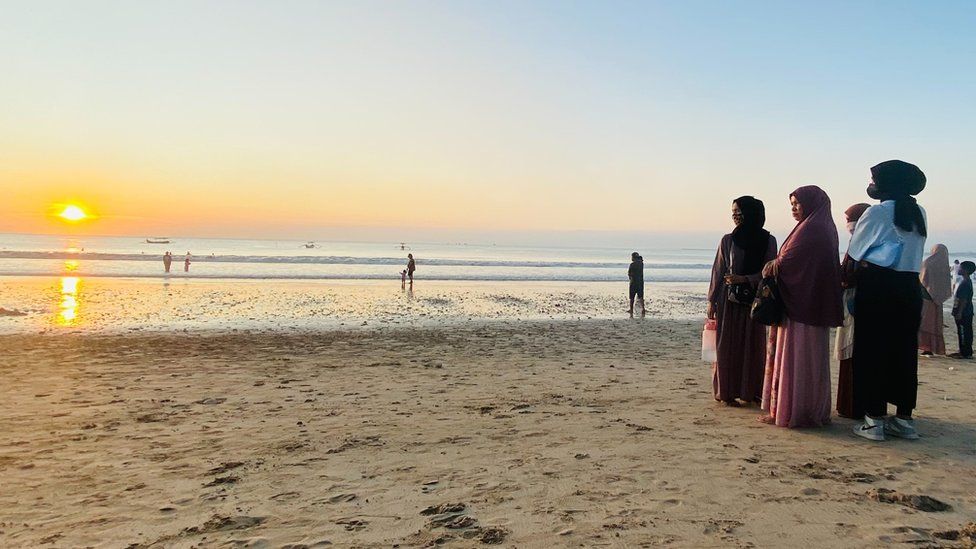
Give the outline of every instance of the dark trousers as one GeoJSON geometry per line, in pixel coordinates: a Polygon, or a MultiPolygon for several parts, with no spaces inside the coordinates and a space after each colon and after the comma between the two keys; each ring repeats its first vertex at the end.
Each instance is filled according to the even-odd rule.
{"type": "Polygon", "coordinates": [[[956,320],[957,331],[958,335],[960,354],[963,356],[969,357],[973,355],[973,315],[956,320]]]}
{"type": "Polygon", "coordinates": [[[853,370],[854,400],[869,416],[887,416],[887,403],[896,404],[899,415],[909,415],[916,406],[918,382],[918,332],[921,321],[922,299],[918,273],[900,272],[872,266],[860,270],[857,276],[857,287],[854,310],[856,331],[853,353],[853,370]]]}

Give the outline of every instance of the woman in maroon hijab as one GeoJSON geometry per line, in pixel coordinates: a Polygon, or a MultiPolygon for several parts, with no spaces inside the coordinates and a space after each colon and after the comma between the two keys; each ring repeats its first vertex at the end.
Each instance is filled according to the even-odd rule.
{"type": "Polygon", "coordinates": [[[785,320],[771,331],[763,391],[763,410],[769,414],[760,417],[761,421],[784,427],[814,427],[829,423],[831,408],[831,388],[829,366],[829,328],[843,324],[838,232],[831,215],[830,198],[817,186],[804,186],[790,194],[793,216],[798,223],[785,241],[777,257],[764,267],[763,276],[775,276],[785,308],[785,320]]]}

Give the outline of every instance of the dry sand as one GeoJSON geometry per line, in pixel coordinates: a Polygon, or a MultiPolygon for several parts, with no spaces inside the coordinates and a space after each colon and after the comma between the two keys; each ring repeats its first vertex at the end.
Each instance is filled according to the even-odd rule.
{"type": "MultiPolygon", "coordinates": [[[[510,547],[767,546],[822,547],[875,547],[888,544],[972,546],[960,528],[976,519],[976,363],[936,358],[922,361],[919,415],[922,440],[869,443],[849,435],[850,421],[840,419],[820,430],[789,430],[758,424],[756,408],[729,409],[711,400],[709,367],[698,360],[699,323],[691,321],[484,322],[445,327],[265,334],[0,335],[0,419],[0,547],[300,547],[482,546],[489,541],[510,547]],[[901,496],[926,495],[952,506],[948,511],[923,511],[897,502],[901,496]]],[[[924,507],[933,503],[918,498],[902,502],[924,507]]]]}

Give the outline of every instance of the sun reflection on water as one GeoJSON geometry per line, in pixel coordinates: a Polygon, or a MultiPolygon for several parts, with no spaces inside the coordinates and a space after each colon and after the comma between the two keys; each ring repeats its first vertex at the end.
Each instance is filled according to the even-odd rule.
{"type": "Polygon", "coordinates": [[[59,306],[60,310],[56,319],[57,324],[63,326],[74,326],[78,320],[79,292],[80,277],[62,277],[60,280],[60,299],[59,306]]]}

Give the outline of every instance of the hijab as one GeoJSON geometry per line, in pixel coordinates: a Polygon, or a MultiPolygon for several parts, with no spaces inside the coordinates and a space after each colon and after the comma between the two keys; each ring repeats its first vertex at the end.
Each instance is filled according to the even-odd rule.
{"type": "Polygon", "coordinates": [[[864,203],[859,203],[851,206],[844,212],[846,217],[848,221],[856,223],[864,213],[870,206],[870,204],[864,203]]]}
{"type": "Polygon", "coordinates": [[[847,220],[847,228],[850,233],[853,234],[857,222],[867,209],[871,206],[866,203],[859,203],[851,206],[844,212],[847,220]]]}
{"type": "Polygon", "coordinates": [[[926,178],[923,172],[915,165],[899,160],[890,160],[871,167],[872,183],[867,190],[867,194],[872,198],[879,200],[895,200],[895,213],[894,220],[897,227],[906,232],[918,232],[922,237],[927,236],[927,229],[924,217],[914,196],[923,191],[926,185],[926,178]]]}
{"type": "Polygon", "coordinates": [[[769,243],[770,233],[763,228],[765,221],[765,210],[763,202],[751,196],[742,196],[733,201],[739,208],[742,214],[742,222],[732,231],[732,239],[736,246],[745,251],[745,258],[743,263],[744,275],[759,273],[762,269],[769,243]]]}
{"type": "Polygon", "coordinates": [[[797,189],[791,194],[802,206],[803,217],[798,223],[782,245],[777,259],[779,266],[778,284],[785,305],[787,317],[794,321],[814,326],[841,326],[843,321],[841,277],[839,261],[839,239],[836,226],[831,215],[831,204],[828,195],[817,186],[805,186],[797,189]]]}
{"type": "Polygon", "coordinates": [[[951,273],[947,246],[938,243],[932,249],[931,255],[923,261],[920,276],[921,283],[928,292],[934,302],[940,305],[952,296],[951,283],[951,273]]]}

